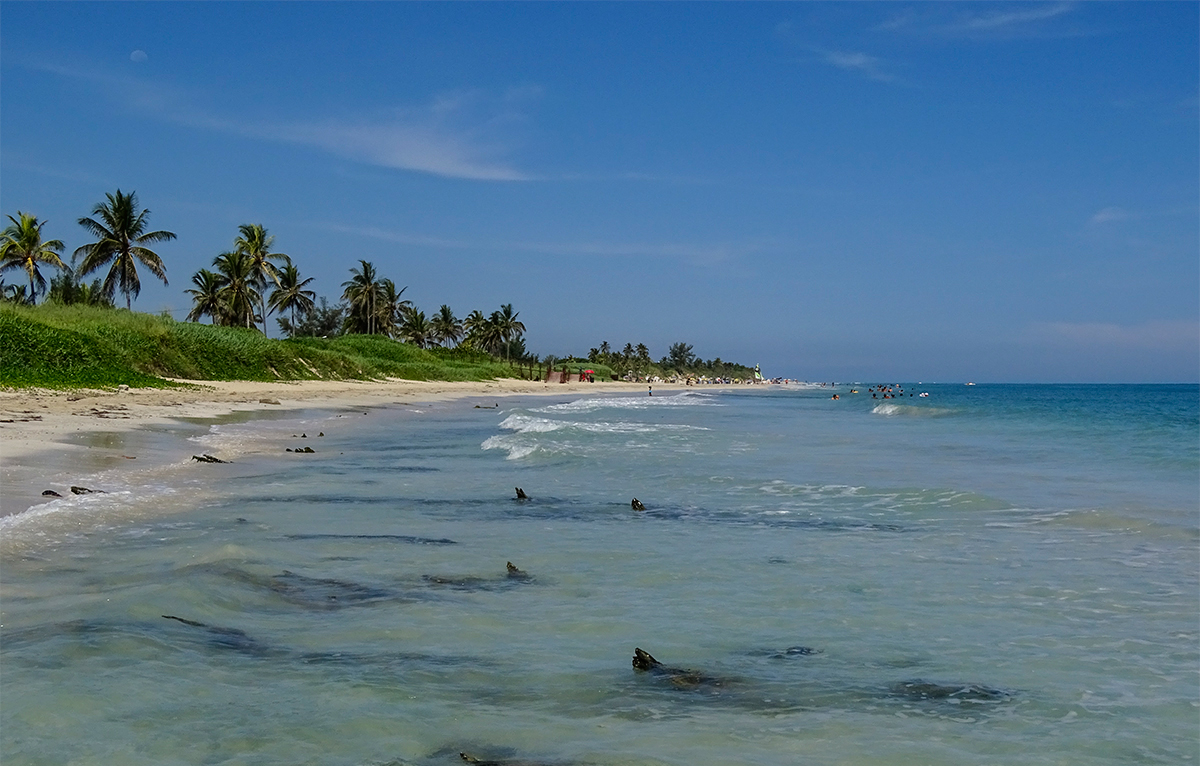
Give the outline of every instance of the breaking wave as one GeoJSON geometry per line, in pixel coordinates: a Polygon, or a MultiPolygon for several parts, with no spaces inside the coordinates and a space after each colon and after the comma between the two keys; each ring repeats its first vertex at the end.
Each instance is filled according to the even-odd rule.
{"type": "Polygon", "coordinates": [[[515,412],[500,423],[498,427],[513,432],[490,437],[481,444],[482,449],[502,449],[508,451],[508,459],[518,459],[537,452],[558,453],[586,451],[588,438],[593,435],[659,434],[710,430],[704,427],[675,424],[655,424],[623,421],[615,422],[598,421],[594,422],[559,420],[515,412]]]}
{"type": "Polygon", "coordinates": [[[881,403],[870,411],[875,414],[887,417],[939,417],[953,414],[953,411],[949,409],[889,403],[881,403]]]}
{"type": "Polygon", "coordinates": [[[552,405],[532,410],[533,412],[550,413],[588,413],[603,409],[617,409],[640,410],[662,407],[697,406],[718,406],[713,395],[689,392],[683,392],[669,396],[633,396],[582,399],[571,402],[552,405]]]}

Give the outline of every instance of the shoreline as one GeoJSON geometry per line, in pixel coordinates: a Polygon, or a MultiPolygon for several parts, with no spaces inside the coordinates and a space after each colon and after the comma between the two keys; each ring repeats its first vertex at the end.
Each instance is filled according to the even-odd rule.
{"type": "MultiPolygon", "coordinates": [[[[619,382],[585,383],[552,383],[511,379],[465,382],[388,380],[378,381],[310,381],[280,382],[175,380],[192,387],[179,389],[73,390],[21,389],[0,391],[0,472],[3,501],[0,518],[16,515],[47,501],[39,494],[55,482],[51,477],[63,474],[70,464],[89,463],[96,469],[97,452],[110,452],[102,467],[125,475],[146,469],[155,457],[169,460],[167,451],[136,462],[116,448],[95,451],[92,442],[155,427],[166,432],[172,424],[216,418],[236,413],[292,413],[307,410],[332,410],[393,404],[398,396],[410,403],[436,403],[468,398],[526,396],[570,396],[633,393],[646,394],[648,384],[619,382]]],[[[682,384],[652,384],[665,393],[698,388],[682,384]]],[[[192,445],[181,452],[199,449],[192,445]]]]}

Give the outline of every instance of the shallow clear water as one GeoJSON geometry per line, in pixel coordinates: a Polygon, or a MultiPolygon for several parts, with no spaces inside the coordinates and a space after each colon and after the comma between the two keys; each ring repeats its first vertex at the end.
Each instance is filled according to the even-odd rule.
{"type": "Polygon", "coordinates": [[[184,450],[233,457],[232,465],[171,464],[136,474],[136,485],[119,486],[122,474],[97,475],[110,494],[67,498],[0,521],[2,620],[0,635],[0,759],[7,764],[462,764],[457,752],[551,763],[642,764],[1063,764],[1196,763],[1200,714],[1200,419],[1196,386],[981,386],[908,386],[931,397],[872,401],[868,393],[775,387],[648,397],[589,395],[500,401],[500,409],[476,409],[471,401],[295,415],[293,419],[189,424],[136,437],[157,448],[191,434],[184,450]],[[632,669],[635,646],[669,665],[702,671],[702,684],[632,669]],[[509,560],[532,578],[506,577],[509,560]],[[283,453],[304,444],[313,455],[283,453]]]}

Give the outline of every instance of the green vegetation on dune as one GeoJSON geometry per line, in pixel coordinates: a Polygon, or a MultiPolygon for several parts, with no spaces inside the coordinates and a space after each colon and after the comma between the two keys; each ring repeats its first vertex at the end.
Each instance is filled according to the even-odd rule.
{"type": "Polygon", "coordinates": [[[93,334],[39,322],[26,315],[30,312],[18,311],[3,305],[0,309],[0,384],[17,387],[36,386],[53,388],[84,387],[103,388],[123,384],[142,387],[161,387],[170,384],[166,381],[138,372],[113,357],[109,345],[93,334]]]}
{"type": "Polygon", "coordinates": [[[115,386],[123,383],[135,387],[171,385],[163,379],[218,380],[375,379],[393,377],[417,380],[471,381],[516,376],[517,370],[483,353],[466,349],[422,349],[379,336],[345,336],[333,338],[268,339],[256,330],[184,322],[122,310],[84,306],[45,305],[34,307],[0,304],[0,385],[62,388],[115,386]]]}

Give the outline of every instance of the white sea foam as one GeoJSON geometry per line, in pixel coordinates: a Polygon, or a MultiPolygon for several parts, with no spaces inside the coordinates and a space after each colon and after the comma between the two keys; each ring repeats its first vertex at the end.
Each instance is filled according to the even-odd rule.
{"type": "Polygon", "coordinates": [[[269,445],[273,446],[277,444],[279,439],[295,431],[303,432],[306,424],[299,422],[290,424],[282,429],[267,423],[239,424],[219,424],[211,425],[207,433],[189,437],[189,441],[199,444],[207,450],[218,452],[227,457],[259,451],[269,445]]]}
{"type": "Polygon", "coordinates": [[[655,424],[635,422],[596,422],[559,420],[520,413],[513,413],[500,423],[499,427],[514,433],[491,436],[480,445],[482,449],[502,449],[508,451],[508,459],[520,459],[536,452],[555,453],[587,451],[586,434],[651,434],[672,432],[707,431],[705,427],[676,424],[655,424]],[[546,438],[546,434],[558,434],[552,438],[546,438]]]}
{"type": "MultiPolygon", "coordinates": [[[[0,517],[0,538],[3,542],[3,550],[10,552],[20,551],[28,545],[39,547],[56,540],[62,540],[94,528],[117,524],[128,524],[132,519],[162,516],[167,508],[177,503],[178,489],[162,484],[141,484],[135,487],[116,489],[90,494],[64,496],[32,507],[21,513],[0,517]]],[[[189,506],[196,498],[190,492],[187,501],[189,506]]]]}
{"type": "Polygon", "coordinates": [[[565,430],[572,430],[595,433],[651,433],[663,431],[709,430],[703,427],[671,424],[652,424],[633,422],[597,422],[563,421],[520,414],[513,414],[500,423],[498,427],[522,433],[546,433],[565,430]]]}
{"type": "Polygon", "coordinates": [[[538,450],[538,444],[529,440],[520,444],[509,435],[501,435],[488,438],[482,443],[481,448],[485,450],[500,449],[508,451],[508,460],[516,460],[527,456],[538,450]]]}
{"type": "Polygon", "coordinates": [[[697,406],[718,406],[713,395],[686,391],[670,396],[650,396],[589,398],[549,406],[533,410],[534,412],[551,413],[587,413],[602,409],[624,409],[639,410],[662,407],[697,406]]]}
{"type": "Polygon", "coordinates": [[[872,408],[871,413],[889,417],[935,417],[948,415],[952,413],[950,409],[888,403],[882,403],[872,408]]]}

